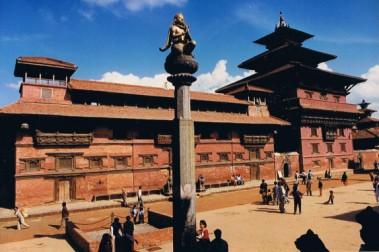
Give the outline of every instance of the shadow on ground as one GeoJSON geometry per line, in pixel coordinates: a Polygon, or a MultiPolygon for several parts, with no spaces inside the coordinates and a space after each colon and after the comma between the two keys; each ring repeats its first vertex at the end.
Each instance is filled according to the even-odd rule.
{"type": "MultiPolygon", "coordinates": [[[[324,217],[327,218],[332,218],[345,221],[349,221],[356,222],[355,217],[358,213],[365,209],[366,208],[362,208],[362,209],[357,210],[344,213],[339,215],[330,216],[324,217]]],[[[373,207],[373,210],[379,213],[379,206],[375,206],[377,207],[373,207]]],[[[362,204],[362,202],[352,202],[350,203],[358,204],[362,204]]]]}

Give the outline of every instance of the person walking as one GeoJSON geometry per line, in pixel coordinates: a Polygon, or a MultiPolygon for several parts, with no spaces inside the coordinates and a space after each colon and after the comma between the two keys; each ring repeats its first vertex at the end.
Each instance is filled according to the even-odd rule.
{"type": "Polygon", "coordinates": [[[219,229],[215,229],[217,230],[214,230],[215,239],[211,242],[209,247],[208,252],[228,252],[228,243],[224,240],[221,238],[222,234],[222,231],[219,229]]]}
{"type": "Polygon", "coordinates": [[[307,179],[306,186],[307,197],[308,196],[312,196],[312,181],[311,179],[307,179]]]}
{"type": "Polygon", "coordinates": [[[137,198],[139,206],[143,206],[142,191],[142,186],[139,186],[139,188],[137,194],[137,198]]]}
{"type": "Polygon", "coordinates": [[[127,201],[127,192],[125,187],[123,187],[122,190],[122,207],[126,207],[128,206],[127,201]]]}
{"type": "Polygon", "coordinates": [[[274,181],[274,186],[272,190],[273,192],[273,204],[276,205],[278,204],[278,185],[277,181],[274,181]]]}
{"type": "Polygon", "coordinates": [[[297,212],[297,207],[299,210],[299,214],[301,214],[301,207],[302,193],[298,190],[298,186],[296,186],[298,185],[294,186],[292,194],[293,194],[294,200],[294,214],[298,213],[297,212]]]}
{"type": "Polygon", "coordinates": [[[348,177],[346,172],[344,172],[341,178],[342,183],[346,186],[347,184],[348,177]]]}
{"type": "Polygon", "coordinates": [[[137,219],[138,213],[136,204],[135,206],[134,204],[130,211],[130,215],[133,219],[133,223],[137,224],[135,223],[137,223],[137,219]]]}
{"type": "Polygon", "coordinates": [[[323,183],[321,177],[319,177],[318,182],[319,194],[320,198],[322,196],[323,188],[323,183]]]}
{"type": "Polygon", "coordinates": [[[278,196],[279,202],[279,207],[280,213],[285,213],[285,201],[286,199],[285,194],[286,192],[284,187],[282,183],[282,181],[280,181],[279,184],[279,188],[278,192],[279,192],[278,196]]]}
{"type": "Polygon", "coordinates": [[[26,226],[24,227],[28,228],[30,227],[30,225],[28,225],[25,221],[24,215],[22,213],[17,206],[14,209],[14,214],[17,218],[18,219],[17,226],[17,230],[21,230],[22,226],[26,226]]]}
{"type": "Polygon", "coordinates": [[[130,216],[128,216],[126,217],[126,221],[123,225],[123,229],[125,238],[125,242],[126,252],[134,252],[134,242],[138,243],[137,240],[134,239],[134,224],[131,220],[130,216]]]}
{"type": "Polygon", "coordinates": [[[328,201],[325,202],[325,204],[334,204],[334,194],[333,190],[331,190],[329,191],[330,195],[329,193],[329,197],[328,201]]]}
{"type": "Polygon", "coordinates": [[[267,184],[263,178],[262,181],[260,185],[260,189],[259,193],[261,194],[263,204],[267,203],[266,202],[267,188],[268,187],[267,184]]]}
{"type": "Polygon", "coordinates": [[[59,227],[60,228],[62,228],[63,224],[66,227],[67,222],[69,218],[69,212],[66,205],[66,202],[62,202],[61,219],[61,223],[59,227]]]}

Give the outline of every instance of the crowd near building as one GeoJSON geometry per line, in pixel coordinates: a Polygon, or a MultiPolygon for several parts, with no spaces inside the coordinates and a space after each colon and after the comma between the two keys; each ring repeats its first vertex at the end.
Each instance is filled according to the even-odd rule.
{"type": "MultiPolygon", "coordinates": [[[[74,79],[72,76],[78,68],[75,64],[46,57],[18,57],[16,61],[14,76],[22,78],[19,100],[0,109],[1,132],[0,161],[0,205],[30,206],[54,202],[111,198],[120,194],[123,187],[132,195],[141,186],[144,192],[159,192],[170,180],[171,174],[174,107],[174,94],[172,89],[74,79]]],[[[231,178],[238,175],[245,181],[274,178],[279,173],[285,177],[310,169],[314,172],[337,169],[346,169],[359,158],[353,148],[353,134],[360,136],[356,124],[359,119],[362,126],[368,119],[378,124],[366,108],[358,110],[356,105],[347,103],[346,98],[352,88],[365,79],[316,68],[318,64],[336,58],[336,56],[304,47],[302,43],[313,35],[291,28],[282,20],[273,32],[254,42],[267,47],[266,51],[241,63],[239,67],[256,71],[251,76],[219,88],[216,93],[191,92],[191,103],[192,117],[195,123],[195,149],[196,177],[203,177],[205,185],[230,182],[231,178]]],[[[367,147],[354,142],[354,146],[367,147]]]]}

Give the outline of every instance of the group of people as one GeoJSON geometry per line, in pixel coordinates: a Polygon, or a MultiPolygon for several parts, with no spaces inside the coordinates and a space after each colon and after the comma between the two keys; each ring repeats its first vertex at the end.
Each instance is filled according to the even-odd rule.
{"type": "Polygon", "coordinates": [[[244,180],[240,174],[234,175],[234,173],[231,177],[230,181],[231,183],[231,185],[242,185],[244,184],[244,180]]]}
{"type": "Polygon", "coordinates": [[[215,239],[211,241],[210,240],[209,233],[207,228],[207,224],[205,220],[200,220],[199,226],[201,227],[197,230],[197,237],[196,235],[197,245],[198,249],[196,250],[199,252],[228,252],[228,243],[224,240],[221,237],[222,233],[223,232],[219,229],[214,230],[215,239]]]}
{"type": "MultiPolygon", "coordinates": [[[[124,207],[128,207],[127,198],[127,191],[125,187],[123,188],[122,189],[122,195],[121,193],[122,201],[121,206],[124,207]]],[[[142,190],[142,186],[139,186],[139,188],[137,192],[137,199],[138,203],[140,206],[143,205],[143,200],[142,198],[143,194],[142,190]]]]}
{"type": "Polygon", "coordinates": [[[114,251],[116,252],[120,251],[127,252],[134,252],[134,243],[139,243],[134,237],[134,224],[131,220],[131,216],[127,216],[125,223],[121,224],[119,218],[114,218],[114,219],[110,227],[110,232],[103,234],[100,244],[99,248],[99,252],[110,252],[114,251]],[[113,246],[116,248],[113,250],[113,246]]]}

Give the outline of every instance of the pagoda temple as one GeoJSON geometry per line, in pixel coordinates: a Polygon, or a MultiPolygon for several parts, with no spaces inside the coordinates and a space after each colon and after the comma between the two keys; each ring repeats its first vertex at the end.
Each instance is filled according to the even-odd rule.
{"type": "Polygon", "coordinates": [[[313,37],[313,35],[290,27],[281,16],[275,31],[255,41],[255,43],[266,47],[266,51],[241,63],[239,67],[245,69],[254,70],[255,73],[243,79],[220,88],[215,92],[233,95],[237,97],[249,96],[249,90],[256,89],[272,90],[267,100],[270,113],[290,122],[291,126],[279,130],[275,137],[275,151],[283,152],[294,151],[298,152],[300,156],[300,170],[315,170],[341,168],[347,168],[349,160],[353,158],[352,127],[359,117],[360,113],[357,109],[355,104],[347,104],[346,97],[352,88],[357,84],[366,80],[361,78],[324,70],[318,68],[318,64],[337,58],[336,56],[304,47],[302,45],[304,41],[313,37]]]}

